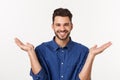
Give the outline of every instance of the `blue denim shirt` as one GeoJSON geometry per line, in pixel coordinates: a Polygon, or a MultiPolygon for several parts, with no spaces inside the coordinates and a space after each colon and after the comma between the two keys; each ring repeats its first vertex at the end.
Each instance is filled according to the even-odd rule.
{"type": "Polygon", "coordinates": [[[53,41],[45,42],[35,48],[35,51],[39,61],[42,67],[42,68],[39,72],[39,73],[35,75],[32,71],[32,70],[31,68],[30,75],[32,76],[33,80],[80,80],[78,76],[85,63],[87,56],[89,52],[89,49],[85,46],[79,43],[73,42],[75,41],[70,40],[66,46],[62,48],[58,46],[56,42],[53,40],[55,39],[51,40],[53,41]]]}

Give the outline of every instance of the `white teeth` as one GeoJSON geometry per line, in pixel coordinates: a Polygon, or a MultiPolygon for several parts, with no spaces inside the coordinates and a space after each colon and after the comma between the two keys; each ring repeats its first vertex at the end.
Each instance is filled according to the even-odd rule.
{"type": "Polygon", "coordinates": [[[61,36],[65,35],[65,32],[60,32],[60,35],[63,35],[61,36]]]}
{"type": "Polygon", "coordinates": [[[65,34],[65,32],[60,32],[60,34],[65,34]]]}

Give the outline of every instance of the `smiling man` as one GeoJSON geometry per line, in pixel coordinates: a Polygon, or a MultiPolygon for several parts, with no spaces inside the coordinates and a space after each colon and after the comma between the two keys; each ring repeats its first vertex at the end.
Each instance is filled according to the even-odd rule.
{"type": "Polygon", "coordinates": [[[33,80],[91,80],[91,71],[93,62],[96,55],[101,53],[102,52],[111,45],[111,42],[106,43],[99,47],[95,46],[89,49],[85,46],[72,40],[70,36],[70,33],[73,28],[72,18],[72,14],[71,13],[68,9],[64,8],[59,8],[54,11],[52,19],[53,19],[52,28],[55,34],[55,35],[51,41],[47,42],[45,42],[39,45],[34,49],[33,45],[29,43],[25,44],[20,41],[20,40],[16,38],[15,41],[18,46],[23,50],[27,52],[30,59],[31,65],[31,69],[30,74],[33,78],[33,80]]]}

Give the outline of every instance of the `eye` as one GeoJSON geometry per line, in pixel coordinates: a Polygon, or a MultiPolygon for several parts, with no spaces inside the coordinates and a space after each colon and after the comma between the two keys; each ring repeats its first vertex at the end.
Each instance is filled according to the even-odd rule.
{"type": "Polygon", "coordinates": [[[70,24],[69,23],[65,23],[64,26],[69,26],[70,24]]]}
{"type": "Polygon", "coordinates": [[[60,26],[60,24],[55,24],[56,26],[60,26]]]}

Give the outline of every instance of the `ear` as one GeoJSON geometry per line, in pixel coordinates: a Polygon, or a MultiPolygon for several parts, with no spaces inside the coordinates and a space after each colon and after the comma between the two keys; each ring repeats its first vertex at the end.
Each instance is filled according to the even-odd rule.
{"type": "Polygon", "coordinates": [[[71,24],[71,31],[73,28],[73,24],[71,24]]]}

